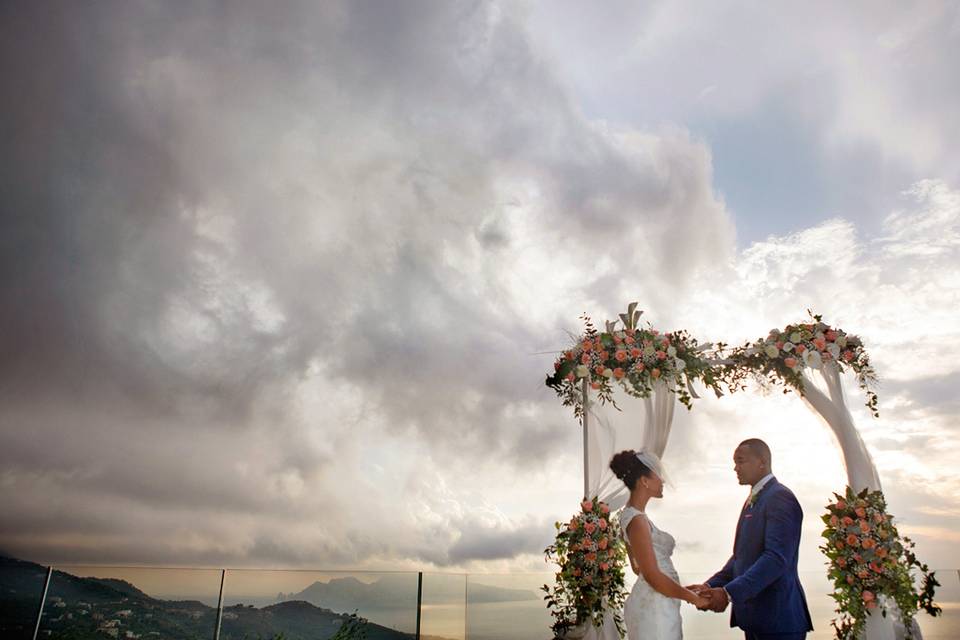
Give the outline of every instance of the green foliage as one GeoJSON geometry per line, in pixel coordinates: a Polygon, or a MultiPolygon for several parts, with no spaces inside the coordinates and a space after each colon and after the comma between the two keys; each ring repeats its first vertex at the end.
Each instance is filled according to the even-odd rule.
{"type": "Polygon", "coordinates": [[[358,611],[349,614],[343,624],[331,640],[365,640],[367,637],[367,627],[368,621],[364,618],[358,615],[358,611]]]}

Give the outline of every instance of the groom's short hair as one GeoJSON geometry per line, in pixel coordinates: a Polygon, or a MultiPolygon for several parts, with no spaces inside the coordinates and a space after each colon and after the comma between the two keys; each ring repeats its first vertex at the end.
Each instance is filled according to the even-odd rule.
{"type": "Polygon", "coordinates": [[[767,463],[768,466],[772,466],[772,454],[769,447],[763,440],[756,438],[750,438],[741,442],[739,446],[748,448],[754,455],[760,458],[767,463]]]}

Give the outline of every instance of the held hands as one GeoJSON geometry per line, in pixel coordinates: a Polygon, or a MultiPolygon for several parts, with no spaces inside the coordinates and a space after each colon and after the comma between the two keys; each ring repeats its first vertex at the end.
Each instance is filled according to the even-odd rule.
{"type": "Polygon", "coordinates": [[[699,610],[704,611],[723,612],[729,604],[729,598],[723,588],[712,588],[705,584],[688,585],[687,588],[697,596],[697,600],[692,602],[699,610]]]}

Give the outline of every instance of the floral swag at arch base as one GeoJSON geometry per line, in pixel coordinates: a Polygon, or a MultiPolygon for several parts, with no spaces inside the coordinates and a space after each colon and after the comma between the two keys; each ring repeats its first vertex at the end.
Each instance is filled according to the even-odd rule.
{"type": "Polygon", "coordinates": [[[849,482],[827,506],[821,549],[826,557],[837,613],[832,623],[837,640],[880,640],[919,639],[921,635],[914,616],[921,610],[935,616],[941,612],[933,600],[938,581],[913,552],[913,541],[900,535],[887,509],[876,468],[846,405],[840,375],[851,371],[866,396],[866,406],[874,417],[879,416],[875,374],[861,338],[825,323],[810,311],[808,320],[770,331],[766,337],[735,347],[700,342],[683,330],[666,332],[638,324],[642,314],[632,302],[625,313],[599,331],[585,314],[583,333],[560,355],[546,381],[581,422],[584,436],[584,499],[577,514],[567,523],[557,523],[557,540],[545,550],[546,559],[558,566],[554,586],[543,585],[556,637],[610,640],[625,636],[620,612],[625,598],[625,551],[614,512],[625,504],[627,491],[605,466],[613,452],[625,448],[645,449],[663,457],[677,400],[689,409],[698,397],[694,386],[706,387],[719,396],[745,390],[750,382],[796,392],[813,412],[820,416],[838,439],[849,482]],[[614,394],[619,391],[627,396],[619,402],[640,401],[643,406],[642,424],[625,422],[614,394]],[[813,382],[818,376],[825,390],[813,382]]]}

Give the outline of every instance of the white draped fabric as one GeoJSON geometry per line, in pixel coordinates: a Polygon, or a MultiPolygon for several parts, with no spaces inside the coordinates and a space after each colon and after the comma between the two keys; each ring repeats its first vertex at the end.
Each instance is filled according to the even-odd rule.
{"type": "MultiPolygon", "coordinates": [[[[825,363],[819,370],[819,375],[812,379],[804,373],[804,401],[811,410],[821,417],[834,434],[840,447],[850,487],[858,492],[866,488],[872,491],[882,490],[874,462],[854,423],[846,403],[841,379],[836,363],[825,363]]],[[[869,615],[863,637],[867,640],[903,640],[906,634],[895,603],[887,601],[887,606],[892,615],[884,616],[877,610],[869,615]]],[[[913,638],[921,640],[922,636],[918,624],[913,620],[913,638]]]]}
{"type": "MultiPolygon", "coordinates": [[[[666,448],[673,419],[676,395],[668,390],[666,383],[659,381],[654,387],[652,397],[639,399],[620,392],[615,397],[618,410],[611,405],[601,405],[591,396],[586,403],[587,419],[585,485],[588,489],[587,497],[597,496],[614,510],[618,510],[625,505],[629,495],[623,482],[615,476],[608,466],[614,453],[627,449],[651,451],[662,458],[666,448]]],[[[586,640],[620,640],[611,612],[606,612],[604,624],[598,629],[588,624],[567,633],[567,638],[582,638],[586,640]]]]}

